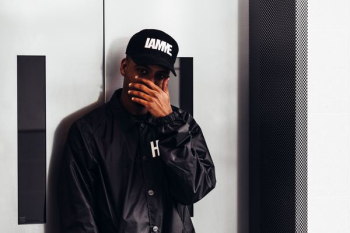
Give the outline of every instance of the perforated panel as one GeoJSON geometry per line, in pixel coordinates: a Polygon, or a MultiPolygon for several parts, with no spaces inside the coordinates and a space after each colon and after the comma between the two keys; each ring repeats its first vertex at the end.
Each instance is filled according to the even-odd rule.
{"type": "Polygon", "coordinates": [[[261,129],[260,134],[261,145],[260,149],[261,179],[261,232],[269,233],[274,232],[288,233],[289,232],[295,232],[295,223],[294,218],[295,210],[295,167],[294,163],[295,159],[295,5],[294,1],[260,1],[260,20],[261,24],[260,33],[260,44],[261,48],[260,57],[260,62],[261,66],[260,73],[260,125],[261,129]]]}
{"type": "Polygon", "coordinates": [[[306,204],[305,198],[306,182],[305,170],[306,154],[306,81],[305,47],[298,48],[299,44],[303,44],[306,35],[301,36],[297,39],[296,33],[302,34],[306,32],[304,26],[300,26],[307,18],[298,16],[297,22],[297,2],[289,0],[285,1],[264,1],[250,1],[250,211],[250,232],[256,233],[260,232],[265,233],[277,232],[286,233],[299,231],[304,232],[301,226],[306,225],[306,214],[302,212],[306,204]]]}
{"type": "Polygon", "coordinates": [[[295,218],[296,230],[297,233],[302,233],[307,232],[307,199],[307,144],[307,78],[307,69],[308,61],[307,63],[308,54],[307,56],[308,36],[308,4],[307,0],[297,0],[296,3],[296,130],[296,173],[296,214],[295,218]]]}

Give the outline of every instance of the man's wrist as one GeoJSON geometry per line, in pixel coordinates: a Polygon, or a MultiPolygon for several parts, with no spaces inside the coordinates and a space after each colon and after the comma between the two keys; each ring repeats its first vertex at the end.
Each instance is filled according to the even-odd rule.
{"type": "Polygon", "coordinates": [[[175,114],[175,113],[173,110],[171,113],[163,117],[160,117],[155,119],[155,123],[160,126],[161,125],[169,124],[170,123],[174,121],[176,117],[175,114]]]}

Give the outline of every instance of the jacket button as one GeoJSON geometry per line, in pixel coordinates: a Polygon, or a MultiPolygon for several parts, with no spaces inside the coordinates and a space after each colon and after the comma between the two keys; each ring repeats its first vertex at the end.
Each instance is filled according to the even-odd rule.
{"type": "Polygon", "coordinates": [[[145,127],[145,123],[141,123],[140,125],[142,129],[143,128],[145,127]]]}
{"type": "Polygon", "coordinates": [[[147,156],[144,156],[142,157],[143,161],[147,161],[148,157],[147,159],[147,156]]]}
{"type": "Polygon", "coordinates": [[[156,226],[153,227],[153,232],[158,232],[158,227],[156,226]]]}
{"type": "Polygon", "coordinates": [[[151,197],[152,196],[154,195],[154,191],[153,190],[149,190],[148,193],[151,197]]]}

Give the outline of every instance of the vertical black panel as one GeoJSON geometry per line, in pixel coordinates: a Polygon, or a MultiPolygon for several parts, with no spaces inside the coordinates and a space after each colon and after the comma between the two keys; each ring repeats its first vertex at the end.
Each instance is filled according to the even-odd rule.
{"type": "Polygon", "coordinates": [[[193,115],[193,58],[191,57],[181,57],[180,60],[180,108],[188,112],[192,115],[193,115]]]}
{"type": "Polygon", "coordinates": [[[18,224],[45,223],[45,202],[46,180],[46,89],[45,78],[46,80],[45,56],[17,56],[17,81],[18,115],[18,224]]]}
{"type": "Polygon", "coordinates": [[[295,141],[296,129],[296,9],[296,2],[291,0],[281,1],[271,1],[262,0],[258,1],[250,1],[250,163],[250,225],[250,232],[259,233],[283,232],[284,233],[295,232],[296,187],[296,170],[295,166],[296,160],[295,141]]]}
{"type": "MultiPolygon", "coordinates": [[[[193,116],[193,58],[191,57],[181,57],[180,59],[179,57],[180,65],[180,70],[179,74],[180,78],[180,108],[189,113],[193,116]]],[[[194,215],[194,209],[193,205],[189,205],[188,207],[190,214],[191,217],[195,216],[194,215]]]]}

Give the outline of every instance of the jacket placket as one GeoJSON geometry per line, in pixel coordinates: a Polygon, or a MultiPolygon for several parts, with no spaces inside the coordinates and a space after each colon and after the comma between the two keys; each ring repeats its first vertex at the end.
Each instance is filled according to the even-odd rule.
{"type": "Polygon", "coordinates": [[[162,168],[160,162],[161,162],[157,151],[157,140],[151,126],[144,122],[139,124],[140,155],[142,158],[142,162],[144,185],[144,192],[146,196],[149,217],[150,227],[150,232],[162,233],[161,225],[162,226],[163,209],[162,198],[162,191],[161,187],[162,177],[162,168]]]}

